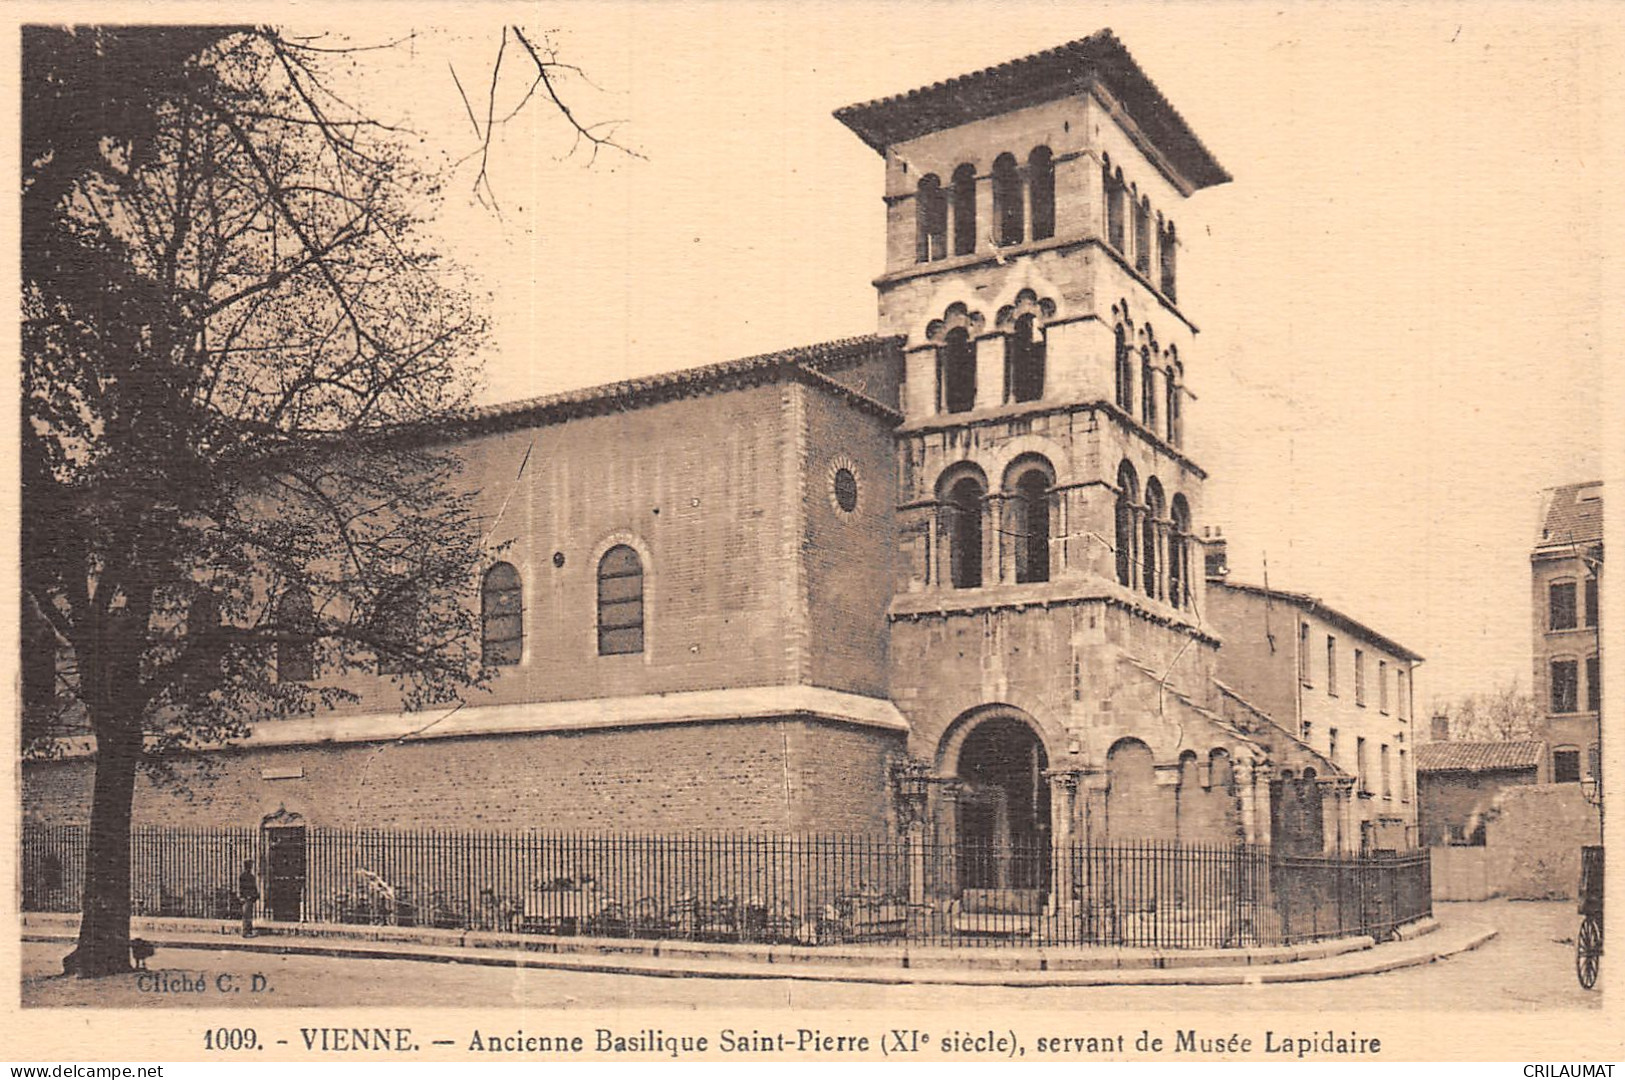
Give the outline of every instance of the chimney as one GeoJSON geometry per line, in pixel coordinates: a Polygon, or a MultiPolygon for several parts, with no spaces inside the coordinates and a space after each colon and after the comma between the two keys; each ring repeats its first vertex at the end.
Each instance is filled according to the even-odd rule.
{"type": "Polygon", "coordinates": [[[1449,717],[1443,712],[1436,712],[1431,719],[1431,741],[1436,742],[1449,742],[1449,717]]]}
{"type": "Polygon", "coordinates": [[[1209,579],[1222,579],[1228,575],[1227,542],[1223,536],[1221,527],[1213,526],[1203,528],[1205,551],[1205,576],[1209,579]]]}

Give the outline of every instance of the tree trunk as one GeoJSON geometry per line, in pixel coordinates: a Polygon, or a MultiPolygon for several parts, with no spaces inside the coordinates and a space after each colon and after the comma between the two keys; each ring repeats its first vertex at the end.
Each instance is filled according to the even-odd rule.
{"type": "Polygon", "coordinates": [[[126,972],[132,968],[129,950],[131,831],[133,796],[142,743],[139,723],[122,718],[110,724],[98,725],[97,752],[78,946],[64,961],[65,971],[87,978],[126,972]]]}

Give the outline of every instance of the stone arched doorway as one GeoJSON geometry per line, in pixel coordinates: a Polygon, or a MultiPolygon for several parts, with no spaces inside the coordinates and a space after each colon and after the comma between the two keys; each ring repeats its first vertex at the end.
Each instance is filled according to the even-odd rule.
{"type": "Polygon", "coordinates": [[[974,722],[964,735],[957,751],[954,774],[959,783],[955,828],[960,892],[996,890],[1002,892],[1041,893],[1049,887],[1051,813],[1047,753],[1035,728],[1022,717],[1009,713],[996,713],[974,722]]]}

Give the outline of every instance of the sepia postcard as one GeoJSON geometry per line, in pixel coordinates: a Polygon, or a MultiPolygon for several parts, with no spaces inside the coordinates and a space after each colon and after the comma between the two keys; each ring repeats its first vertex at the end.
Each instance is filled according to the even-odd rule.
{"type": "Polygon", "coordinates": [[[1541,1078],[1607,1076],[1625,1051],[1604,927],[1605,829],[1625,746],[1604,724],[1603,684],[1625,615],[1604,582],[1604,532],[1619,526],[1622,23],[1611,4],[955,3],[17,5],[7,11],[18,345],[4,589],[11,741],[1,1055],[18,1075],[82,1075],[74,1063],[1083,1062],[1503,1060],[1541,1078]]]}

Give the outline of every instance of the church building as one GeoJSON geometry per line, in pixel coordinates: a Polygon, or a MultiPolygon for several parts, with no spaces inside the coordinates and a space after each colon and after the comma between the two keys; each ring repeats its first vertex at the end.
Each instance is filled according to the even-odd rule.
{"type": "MultiPolygon", "coordinates": [[[[887,238],[876,333],[490,408],[444,436],[465,459],[494,556],[469,598],[480,607],[493,688],[450,713],[403,713],[388,675],[343,675],[361,704],[261,726],[241,745],[212,754],[213,776],[190,798],[143,784],[136,796],[137,823],[258,825],[274,814],[320,827],[919,833],[947,843],[1045,847],[1062,842],[1290,843],[1297,851],[1355,850],[1347,783],[1324,785],[1314,818],[1272,812],[1272,791],[1339,766],[1216,680],[1223,641],[1211,617],[1201,535],[1208,475],[1198,457],[1196,395],[1205,361],[1193,314],[1181,305],[1181,247],[1197,235],[1188,200],[1230,176],[1109,30],[1044,52],[834,114],[883,160],[887,238]]],[[[25,769],[25,817],[45,825],[87,819],[90,759],[72,752],[25,769]]],[[[280,677],[321,680],[325,675],[293,655],[279,658],[280,677]]]]}

